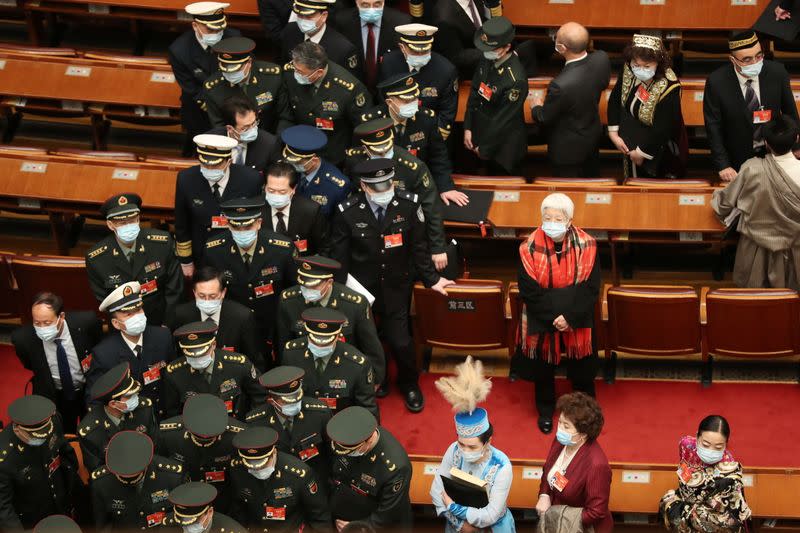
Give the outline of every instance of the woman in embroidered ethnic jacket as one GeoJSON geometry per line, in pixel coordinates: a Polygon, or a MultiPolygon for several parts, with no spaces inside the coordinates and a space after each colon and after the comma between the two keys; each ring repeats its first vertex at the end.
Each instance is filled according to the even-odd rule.
{"type": "Polygon", "coordinates": [[[608,100],[608,132],[610,140],[623,155],[625,177],[672,178],[685,175],[688,150],[688,141],[682,115],[680,96],[680,82],[670,67],[671,59],[660,38],[636,34],[624,54],[625,63],[608,100]]]}

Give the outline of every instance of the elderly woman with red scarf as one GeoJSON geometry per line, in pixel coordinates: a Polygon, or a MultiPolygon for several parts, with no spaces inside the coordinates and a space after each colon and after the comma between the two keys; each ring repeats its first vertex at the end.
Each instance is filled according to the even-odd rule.
{"type": "Polygon", "coordinates": [[[519,286],[522,305],[520,327],[517,336],[517,353],[512,361],[511,374],[535,382],[535,400],[539,415],[538,428],[547,435],[552,431],[555,402],[555,369],[563,362],[574,389],[595,396],[594,379],[597,367],[593,335],[594,306],[598,296],[601,281],[599,261],[595,239],[572,224],[574,204],[566,194],[554,193],[546,197],[541,204],[542,223],[520,247],[521,266],[519,272],[519,286]]]}

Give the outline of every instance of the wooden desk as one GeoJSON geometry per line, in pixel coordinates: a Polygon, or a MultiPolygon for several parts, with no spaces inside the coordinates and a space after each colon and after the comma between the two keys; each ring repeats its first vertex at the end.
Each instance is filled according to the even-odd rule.
{"type": "Polygon", "coordinates": [[[641,5],[640,0],[615,0],[611,1],[589,0],[575,0],[571,3],[554,4],[549,0],[503,0],[503,14],[519,26],[546,27],[558,27],[567,21],[576,21],[590,28],[624,28],[635,30],[644,28],[674,30],[725,30],[750,28],[770,1],[766,0],[755,0],[752,5],[732,6],[730,0],[665,0],[663,5],[641,5]]]}
{"type": "Polygon", "coordinates": [[[169,66],[131,65],[120,65],[107,61],[76,58],[34,57],[11,53],[0,53],[0,94],[20,97],[78,101],[83,102],[180,109],[180,89],[169,66]]]}

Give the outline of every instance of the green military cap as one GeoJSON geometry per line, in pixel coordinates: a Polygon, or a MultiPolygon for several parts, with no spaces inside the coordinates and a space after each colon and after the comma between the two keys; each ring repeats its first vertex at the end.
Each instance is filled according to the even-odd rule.
{"type": "Polygon", "coordinates": [[[36,438],[46,438],[53,432],[53,425],[52,418],[56,411],[56,406],[52,401],[45,397],[36,394],[19,397],[8,406],[8,415],[12,423],[29,433],[36,438]]]}
{"type": "Polygon", "coordinates": [[[498,16],[488,19],[476,32],[474,38],[474,43],[477,48],[482,51],[488,51],[496,49],[511,43],[515,36],[515,28],[508,18],[502,16],[498,16]]]}
{"type": "Polygon", "coordinates": [[[211,48],[217,55],[219,67],[222,72],[233,72],[240,69],[251,57],[251,53],[254,49],[256,45],[253,40],[245,37],[230,37],[222,40],[211,48]]]}
{"type": "Polygon", "coordinates": [[[390,117],[380,117],[360,124],[354,128],[354,135],[359,139],[361,143],[370,147],[379,146],[386,143],[394,138],[393,128],[394,122],[390,117]]]}
{"type": "Polygon", "coordinates": [[[137,431],[125,430],[117,433],[111,438],[106,449],[106,467],[115,476],[127,478],[137,477],[143,474],[152,461],[154,450],[153,442],[149,436],[137,431]]]}
{"type": "Polygon", "coordinates": [[[341,411],[332,417],[327,424],[327,433],[331,441],[334,452],[339,455],[346,455],[362,444],[373,434],[377,427],[377,422],[374,416],[366,409],[360,406],[351,406],[341,411]]]}
{"type": "Polygon", "coordinates": [[[81,529],[73,519],[65,515],[51,515],[39,521],[33,528],[33,533],[81,533],[81,529]]]}
{"type": "MultiPolygon", "coordinates": [[[[399,40],[413,50],[419,52],[426,52],[432,49],[434,38],[434,34],[438,31],[438,27],[417,23],[395,26],[395,30],[399,36],[399,40]]],[[[420,15],[411,15],[415,17],[421,17],[422,6],[420,4],[420,15]]],[[[413,4],[410,4],[410,8],[413,12],[413,4]]]]}
{"type": "Polygon", "coordinates": [[[194,20],[206,26],[211,30],[216,31],[224,30],[227,25],[226,17],[223,11],[231,5],[228,3],[205,1],[193,3],[185,6],[185,10],[188,14],[192,15],[194,20]]]}
{"type": "Polygon", "coordinates": [[[118,311],[133,311],[139,309],[143,304],[141,296],[141,286],[139,282],[133,281],[119,286],[110,293],[101,303],[99,307],[99,311],[112,313],[118,311]]]}
{"type": "Polygon", "coordinates": [[[377,85],[377,88],[383,93],[386,98],[391,97],[400,97],[406,99],[416,99],[419,95],[419,86],[412,74],[407,72],[391,76],[377,85]]]}
{"type": "Polygon", "coordinates": [[[203,393],[193,395],[185,401],[182,413],[183,426],[193,435],[205,439],[210,439],[219,436],[226,430],[228,422],[228,416],[225,402],[217,396],[203,393]]]}
{"type": "Polygon", "coordinates": [[[311,340],[318,344],[325,345],[333,341],[341,332],[344,324],[347,320],[347,316],[339,311],[320,306],[315,306],[304,310],[301,314],[301,318],[305,324],[305,328],[311,340]]]}
{"type": "Polygon", "coordinates": [[[389,189],[392,184],[392,179],[395,175],[394,168],[394,160],[386,158],[376,158],[362,161],[353,166],[353,174],[359,178],[359,180],[369,185],[370,188],[378,192],[382,192],[389,189]]]}
{"type": "Polygon", "coordinates": [[[317,255],[303,257],[299,256],[294,259],[297,264],[298,284],[306,286],[315,286],[325,280],[333,278],[334,272],[341,268],[341,263],[333,259],[317,255]]]}
{"type": "Polygon", "coordinates": [[[280,366],[272,369],[260,376],[259,383],[272,395],[277,396],[290,403],[299,401],[303,398],[302,381],[305,373],[303,369],[292,366],[280,366]]]}
{"type": "Polygon", "coordinates": [[[193,141],[197,147],[198,159],[202,165],[214,166],[224,162],[231,157],[232,151],[239,143],[235,140],[225,135],[207,134],[200,134],[193,137],[193,141]]]}
{"type": "Polygon", "coordinates": [[[131,376],[130,371],[130,365],[127,361],[117,365],[106,372],[98,379],[92,387],[91,392],[92,400],[96,401],[100,401],[104,403],[124,397],[131,396],[139,392],[142,388],[140,383],[131,376]]]}
{"type": "Polygon", "coordinates": [[[212,504],[218,493],[216,488],[210,484],[202,482],[188,482],[172,489],[169,494],[169,501],[173,506],[174,510],[175,520],[179,525],[184,526],[195,523],[208,509],[212,504]]]}
{"type": "Polygon", "coordinates": [[[138,194],[132,193],[123,193],[111,197],[103,203],[100,210],[101,216],[108,220],[125,220],[137,216],[140,212],[142,202],[142,198],[138,194]]]}
{"type": "Polygon", "coordinates": [[[177,341],[179,346],[186,357],[200,357],[207,353],[215,339],[218,328],[217,324],[212,320],[207,320],[200,322],[193,322],[185,325],[177,329],[173,334],[177,341]]]}
{"type": "Polygon", "coordinates": [[[276,451],[276,445],[278,438],[278,434],[274,429],[267,427],[251,427],[233,436],[232,444],[237,450],[239,455],[242,459],[245,466],[249,468],[259,468],[265,465],[276,451]]]}
{"type": "Polygon", "coordinates": [[[220,206],[228,222],[231,227],[243,227],[251,224],[262,215],[262,210],[265,205],[265,197],[262,195],[254,197],[233,199],[223,202],[220,206]]]}
{"type": "Polygon", "coordinates": [[[336,0],[294,0],[292,9],[297,15],[308,16],[320,11],[325,11],[334,5],[336,0]]]}

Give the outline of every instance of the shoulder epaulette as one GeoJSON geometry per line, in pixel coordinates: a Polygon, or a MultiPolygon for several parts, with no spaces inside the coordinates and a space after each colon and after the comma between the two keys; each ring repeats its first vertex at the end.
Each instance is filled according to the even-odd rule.
{"type": "Polygon", "coordinates": [[[304,397],[303,404],[304,408],[313,409],[324,410],[328,410],[330,409],[328,405],[322,402],[315,399],[305,399],[304,397]]]}
{"type": "Polygon", "coordinates": [[[206,244],[206,248],[208,249],[213,248],[217,246],[222,245],[226,242],[224,238],[220,238],[218,239],[212,240],[207,242],[206,244]]]}
{"type": "Polygon", "coordinates": [[[285,71],[289,71],[294,70],[294,66],[292,62],[289,62],[284,64],[283,68],[285,71]]]}
{"type": "Polygon", "coordinates": [[[106,466],[105,465],[99,467],[93,471],[92,470],[91,477],[92,480],[96,480],[100,478],[109,473],[109,472],[106,466]]]}
{"type": "Polygon", "coordinates": [[[153,233],[149,233],[145,236],[148,241],[159,242],[169,242],[169,234],[160,230],[149,230],[153,233]]]}
{"type": "Polygon", "coordinates": [[[180,359],[182,360],[175,361],[167,365],[166,369],[168,373],[171,373],[177,369],[187,364],[185,359],[180,359]]]}
{"type": "Polygon", "coordinates": [[[354,90],[355,84],[347,81],[343,79],[336,77],[334,77],[333,80],[350,91],[354,90]]]}
{"type": "Polygon", "coordinates": [[[159,425],[159,429],[162,431],[168,431],[175,430],[184,428],[182,422],[176,421],[174,422],[161,422],[159,425]]]}
{"type": "Polygon", "coordinates": [[[325,175],[326,177],[340,188],[344,188],[346,184],[345,180],[336,176],[326,173],[325,175]]]}
{"type": "Polygon", "coordinates": [[[303,338],[294,339],[294,340],[287,341],[285,345],[285,349],[290,349],[305,348],[307,340],[304,336],[303,338]]]}
{"type": "Polygon", "coordinates": [[[182,473],[183,467],[180,463],[167,459],[163,459],[157,463],[157,467],[163,471],[177,473],[182,473]]]}
{"type": "Polygon", "coordinates": [[[291,248],[293,245],[291,241],[278,239],[270,238],[267,243],[277,246],[285,248],[291,248]]]}
{"type": "Polygon", "coordinates": [[[260,409],[262,410],[258,410],[252,411],[246,415],[245,420],[247,422],[261,418],[265,416],[266,416],[267,412],[265,409],[260,409]]]}
{"type": "Polygon", "coordinates": [[[436,116],[436,112],[432,109],[428,108],[423,108],[422,111],[427,115],[431,117],[435,117],[436,116]]]}
{"type": "Polygon", "coordinates": [[[350,147],[352,148],[347,148],[345,152],[347,156],[351,157],[360,155],[364,155],[365,151],[366,150],[362,147],[350,147]]]}
{"type": "Polygon", "coordinates": [[[98,256],[102,254],[108,250],[108,245],[104,245],[96,248],[92,250],[87,253],[87,258],[89,259],[93,259],[98,256]]]}
{"type": "Polygon", "coordinates": [[[279,66],[275,65],[274,66],[262,67],[258,67],[258,72],[259,72],[267,74],[273,74],[277,75],[281,73],[281,69],[279,66]]]}
{"type": "Polygon", "coordinates": [[[245,364],[247,360],[246,356],[239,354],[225,354],[223,358],[225,361],[229,361],[234,362],[241,364],[245,364]]]}
{"type": "Polygon", "coordinates": [[[412,170],[416,170],[418,167],[418,163],[415,162],[404,158],[405,157],[399,156],[398,156],[397,160],[404,165],[412,169],[412,170]]]}
{"type": "Polygon", "coordinates": [[[299,289],[289,288],[290,289],[286,289],[281,292],[281,299],[286,300],[297,297],[297,296],[301,295],[301,291],[299,289]]]}
{"type": "MultiPolygon", "coordinates": [[[[353,294],[344,292],[340,292],[340,297],[341,297],[348,301],[358,304],[362,303],[363,299],[361,295],[359,294],[353,294]]],[[[400,192],[399,190],[395,192],[400,192]]]]}
{"type": "Polygon", "coordinates": [[[339,204],[339,210],[342,212],[358,204],[360,200],[358,197],[352,197],[339,204]]]}
{"type": "Polygon", "coordinates": [[[143,406],[148,407],[152,407],[153,403],[152,399],[143,396],[140,400],[140,404],[143,406]]]}
{"type": "Polygon", "coordinates": [[[301,478],[303,478],[307,475],[308,471],[305,468],[301,467],[295,467],[288,465],[284,465],[284,470],[288,472],[290,472],[296,475],[301,478]]]}
{"type": "Polygon", "coordinates": [[[396,190],[395,195],[400,198],[416,203],[418,202],[418,195],[409,191],[405,190],[396,190]]]}
{"type": "Polygon", "coordinates": [[[224,80],[224,76],[222,74],[218,75],[218,76],[208,80],[204,83],[204,88],[206,89],[210,89],[212,88],[219,83],[224,80]]]}
{"type": "Polygon", "coordinates": [[[367,113],[363,113],[361,116],[361,121],[364,122],[377,118],[381,118],[387,115],[384,112],[381,108],[377,108],[367,113]]]}
{"type": "Polygon", "coordinates": [[[242,464],[242,460],[239,458],[232,458],[230,464],[231,467],[235,467],[240,465],[242,464]]]}
{"type": "Polygon", "coordinates": [[[364,365],[367,359],[362,355],[345,350],[343,353],[344,356],[352,361],[360,365],[364,365]]]}
{"type": "Polygon", "coordinates": [[[86,436],[96,429],[100,428],[100,422],[99,418],[95,416],[90,416],[92,417],[87,417],[81,421],[81,425],[78,429],[79,436],[84,437],[86,436]]]}

